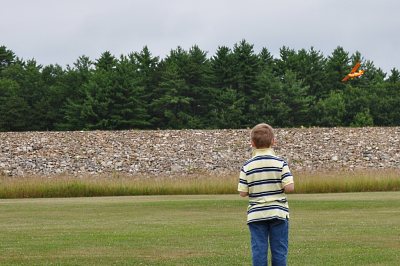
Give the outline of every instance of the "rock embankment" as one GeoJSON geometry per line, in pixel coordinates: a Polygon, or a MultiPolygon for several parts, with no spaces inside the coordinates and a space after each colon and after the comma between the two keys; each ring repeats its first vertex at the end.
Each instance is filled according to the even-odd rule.
{"type": "MultiPolygon", "coordinates": [[[[74,176],[119,173],[126,175],[170,175],[200,172],[221,173],[238,171],[241,165],[251,154],[249,147],[249,130],[162,130],[154,131],[131,130],[127,131],[54,132],[12,132],[0,133],[0,174],[14,176],[44,175],[48,176],[65,174],[74,176]]],[[[277,145],[275,149],[276,153],[288,161],[292,170],[344,170],[372,168],[393,168],[400,169],[400,127],[380,128],[312,128],[276,129],[277,145]]]]}

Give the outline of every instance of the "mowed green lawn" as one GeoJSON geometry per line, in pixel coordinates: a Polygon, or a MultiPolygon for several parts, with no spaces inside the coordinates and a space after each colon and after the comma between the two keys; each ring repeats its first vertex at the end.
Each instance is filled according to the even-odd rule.
{"type": "MultiPolygon", "coordinates": [[[[26,199],[0,200],[0,265],[251,265],[251,259],[248,228],[245,224],[247,201],[236,195],[199,195],[195,196],[155,196],[43,199],[26,199]]],[[[291,211],[289,265],[400,265],[400,192],[353,193],[288,195],[291,211]]]]}

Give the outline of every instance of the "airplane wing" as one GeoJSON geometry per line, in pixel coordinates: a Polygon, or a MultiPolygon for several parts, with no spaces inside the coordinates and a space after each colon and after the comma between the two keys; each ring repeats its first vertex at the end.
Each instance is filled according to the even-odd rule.
{"type": "Polygon", "coordinates": [[[353,73],[357,71],[357,70],[360,66],[360,62],[357,62],[355,66],[354,66],[350,72],[351,73],[353,73]]]}
{"type": "Polygon", "coordinates": [[[357,70],[360,66],[360,62],[357,62],[355,66],[352,69],[349,74],[348,74],[342,79],[342,83],[343,82],[347,81],[350,77],[353,78],[359,76],[361,76],[364,72],[365,71],[361,70],[360,71],[356,73],[357,70]]]}

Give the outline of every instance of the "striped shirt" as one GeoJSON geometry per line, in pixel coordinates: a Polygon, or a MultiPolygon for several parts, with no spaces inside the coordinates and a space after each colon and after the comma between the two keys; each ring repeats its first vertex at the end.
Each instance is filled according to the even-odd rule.
{"type": "Polygon", "coordinates": [[[283,188],[287,185],[293,183],[293,177],[286,162],[280,158],[276,156],[271,148],[266,149],[256,149],[252,158],[247,161],[241,168],[238,187],[238,192],[247,192],[249,195],[249,204],[247,212],[247,223],[273,219],[284,219],[289,218],[289,208],[286,195],[283,188]]]}

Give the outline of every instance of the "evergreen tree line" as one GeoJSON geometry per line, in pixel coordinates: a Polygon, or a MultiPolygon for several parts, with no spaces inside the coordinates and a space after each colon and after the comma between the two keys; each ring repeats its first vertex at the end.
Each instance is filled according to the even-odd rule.
{"type": "Polygon", "coordinates": [[[252,44],[243,40],[232,47],[220,46],[212,57],[195,45],[188,50],[177,47],[162,59],[152,55],[146,46],[140,51],[117,57],[106,51],[93,62],[86,56],[80,56],[72,66],[40,65],[34,60],[22,60],[4,46],[0,46],[0,131],[85,130],[155,129],[214,128],[246,128],[260,122],[267,122],[276,127],[320,126],[324,127],[343,126],[400,126],[400,72],[394,68],[388,75],[370,61],[364,60],[359,52],[350,54],[339,46],[327,57],[313,48],[296,51],[285,46],[281,48],[279,58],[274,58],[265,47],[257,54],[252,44]],[[343,84],[342,79],[359,60],[366,74],[343,84]]]}

